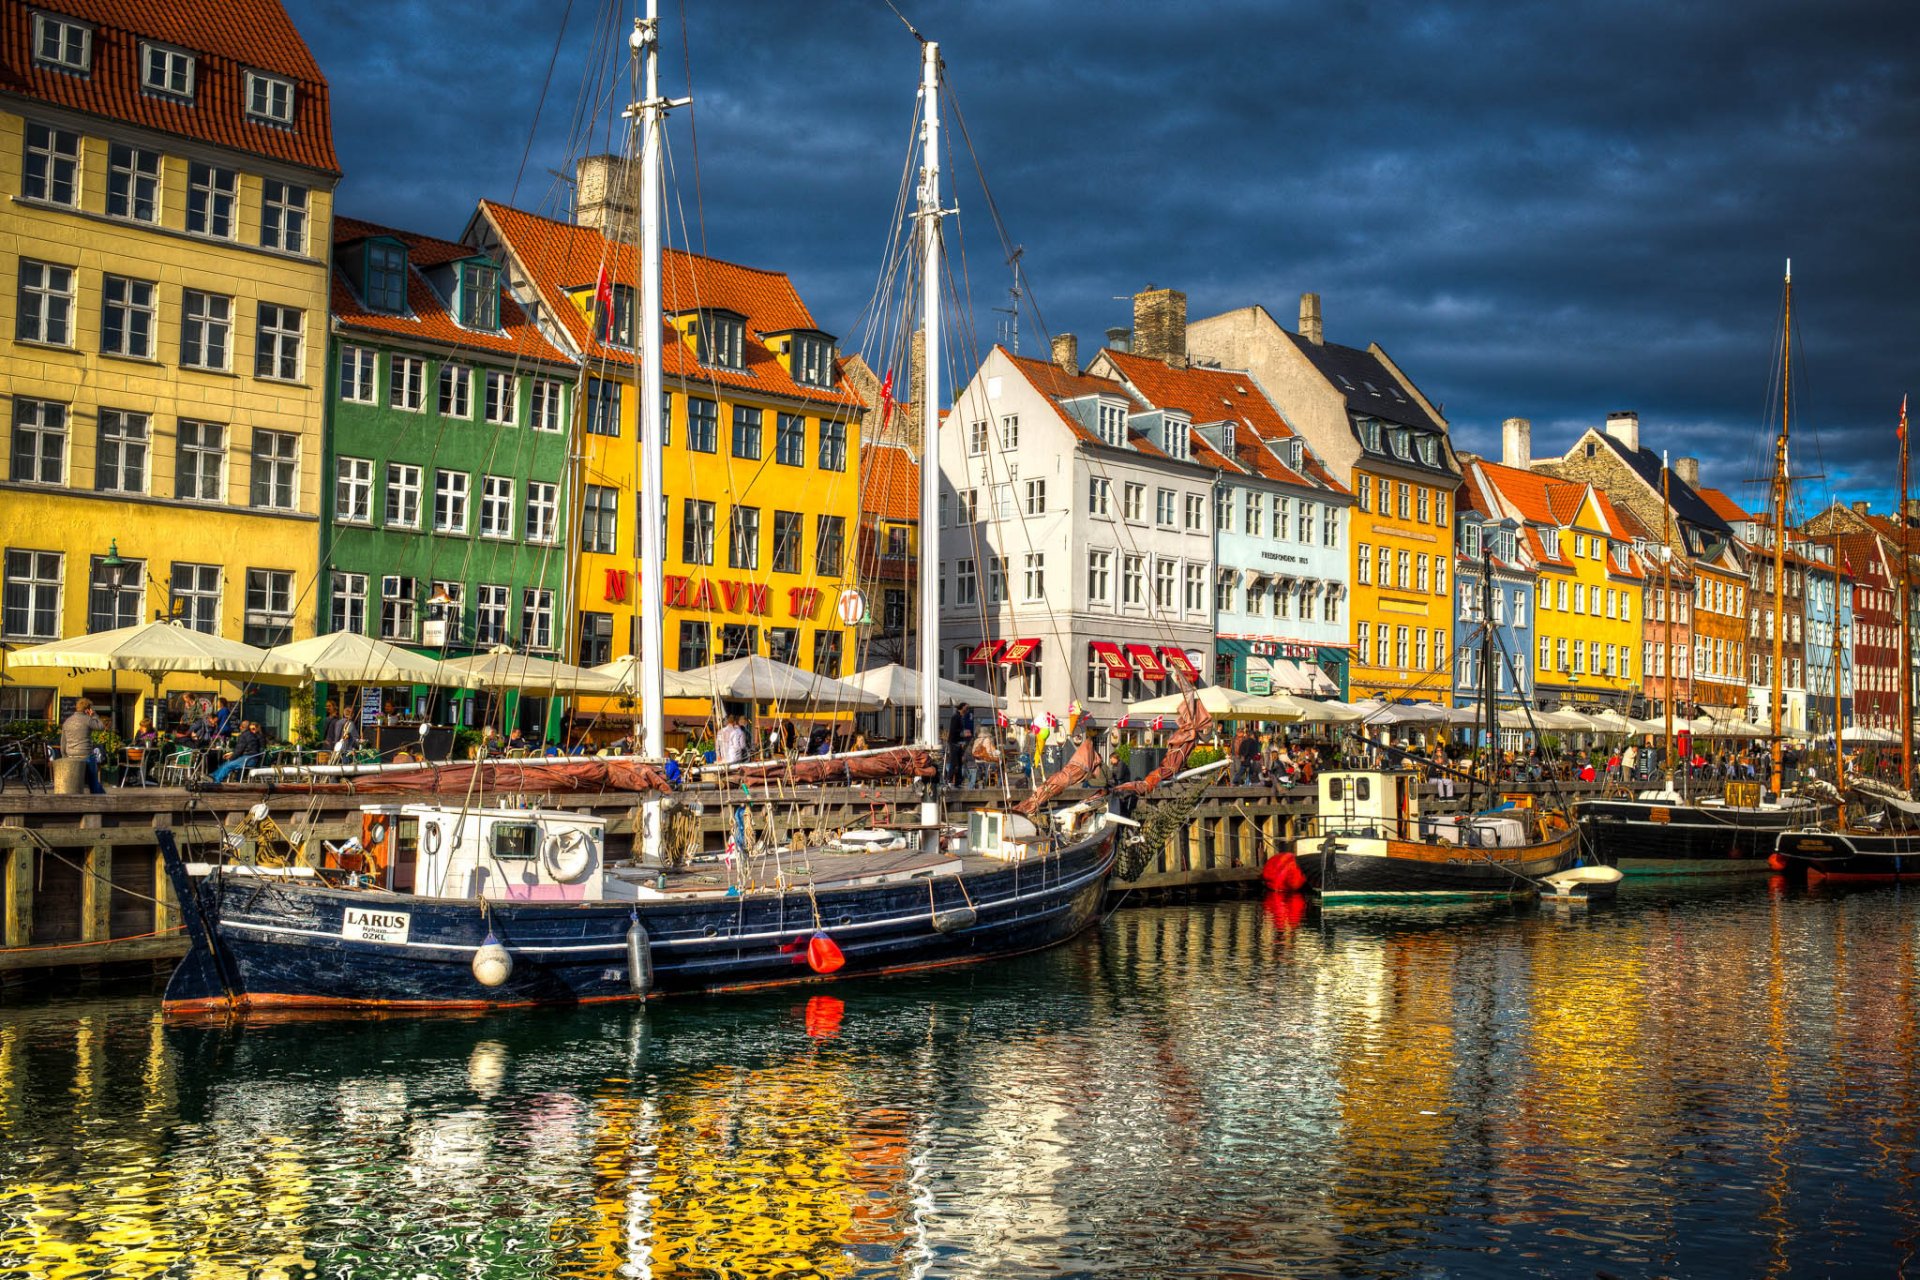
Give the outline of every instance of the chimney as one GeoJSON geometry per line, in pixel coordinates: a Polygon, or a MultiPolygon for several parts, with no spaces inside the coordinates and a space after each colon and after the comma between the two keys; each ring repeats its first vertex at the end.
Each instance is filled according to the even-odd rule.
{"type": "Polygon", "coordinates": [[[1638,412],[1628,411],[1610,412],[1606,418],[1605,430],[1606,434],[1618,441],[1630,452],[1638,452],[1640,445],[1638,412]]]}
{"type": "Polygon", "coordinates": [[[1052,339],[1051,350],[1054,365],[1070,376],[1077,376],[1080,372],[1077,357],[1077,336],[1069,333],[1056,336],[1052,339]]]}
{"type": "Polygon", "coordinates": [[[610,238],[621,235],[630,235],[638,225],[637,178],[633,168],[622,157],[602,154],[583,157],[577,164],[574,197],[574,221],[578,225],[595,229],[610,238]]]}
{"type": "Polygon", "coordinates": [[[1856,514],[1864,516],[1870,514],[1870,503],[1866,500],[1856,500],[1850,503],[1851,510],[1856,514]]]}
{"type": "Polygon", "coordinates": [[[1186,339],[1186,295],[1178,290],[1153,288],[1150,284],[1147,289],[1135,295],[1133,301],[1134,352],[1142,356],[1163,361],[1171,368],[1184,368],[1187,364],[1186,339]]]}
{"type": "Polygon", "coordinates": [[[1323,344],[1323,330],[1321,314],[1321,299],[1317,293],[1302,293],[1300,301],[1298,333],[1316,346],[1323,344]]]}
{"type": "Polygon", "coordinates": [[[1106,344],[1109,349],[1125,353],[1132,351],[1132,330],[1124,327],[1112,327],[1105,331],[1106,344]]]}
{"type": "Polygon", "coordinates": [[[1920,499],[1910,499],[1905,499],[1904,512],[1907,523],[1911,524],[1920,521],[1920,499]]]}
{"type": "Polygon", "coordinates": [[[1518,417],[1504,419],[1502,426],[1502,442],[1501,463],[1505,466],[1523,470],[1530,469],[1531,462],[1530,441],[1530,420],[1518,417]]]}
{"type": "Polygon", "coordinates": [[[1700,482],[1699,461],[1697,457],[1688,456],[1675,459],[1673,463],[1673,475],[1688,487],[1698,487],[1700,482]]]}

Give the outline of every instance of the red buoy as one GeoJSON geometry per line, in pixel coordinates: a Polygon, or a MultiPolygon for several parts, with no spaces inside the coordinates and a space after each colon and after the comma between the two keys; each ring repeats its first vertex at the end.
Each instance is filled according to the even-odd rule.
{"type": "Polygon", "coordinates": [[[1262,879],[1270,890],[1283,893],[1296,893],[1306,886],[1306,877],[1299,867],[1295,856],[1290,850],[1271,856],[1263,866],[1262,879]]]}
{"type": "Polygon", "coordinates": [[[809,966],[818,974],[830,974],[842,968],[845,963],[845,957],[841,950],[828,934],[822,931],[814,934],[808,942],[807,953],[809,966]]]}
{"type": "Polygon", "coordinates": [[[1777,872],[1784,872],[1788,870],[1790,863],[1784,855],[1776,851],[1768,856],[1768,864],[1771,869],[1777,872]]]}
{"type": "Polygon", "coordinates": [[[1303,920],[1307,906],[1307,899],[1303,894],[1273,892],[1264,899],[1263,909],[1278,932],[1285,933],[1297,928],[1303,920]]]}

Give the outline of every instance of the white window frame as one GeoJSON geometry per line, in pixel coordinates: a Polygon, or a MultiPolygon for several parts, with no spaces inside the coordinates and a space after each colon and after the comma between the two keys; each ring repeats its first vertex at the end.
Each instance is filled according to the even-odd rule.
{"type": "Polygon", "coordinates": [[[354,345],[342,345],[340,363],[338,396],[344,402],[362,404],[375,404],[377,393],[378,354],[373,348],[354,345]]]}
{"type": "Polygon", "coordinates": [[[513,538],[514,510],[516,483],[511,477],[487,475],[483,477],[481,491],[479,537],[508,541],[513,538]]]}
{"type": "Polygon", "coordinates": [[[442,362],[437,380],[436,408],[441,417],[470,421],[473,415],[472,367],[450,362],[442,362]]]}
{"type": "Polygon", "coordinates": [[[469,510],[471,491],[471,477],[467,472],[449,469],[436,469],[434,475],[435,480],[432,528],[433,532],[465,535],[468,531],[469,510]]]}
{"type": "Polygon", "coordinates": [[[102,277],[101,352],[129,359],[152,360],[155,355],[158,326],[157,304],[158,290],[155,282],[110,274],[102,277]],[[109,316],[118,314],[121,340],[117,345],[110,342],[108,332],[109,316]]]}
{"type": "Polygon", "coordinates": [[[146,494],[150,469],[152,446],[151,420],[148,414],[102,408],[98,410],[95,461],[95,491],[146,494]],[[134,483],[126,483],[130,470],[137,477],[134,483]],[[138,463],[129,464],[129,454],[137,454],[138,463]],[[106,483],[110,475],[114,482],[106,483]]]}
{"type": "Polygon", "coordinates": [[[238,176],[234,170],[198,161],[189,161],[185,229],[190,234],[219,240],[234,240],[238,230],[237,204],[238,176]],[[197,195],[202,201],[197,214],[194,202],[197,195]]]}
{"type": "Polygon", "coordinates": [[[9,626],[6,621],[17,612],[11,608],[0,612],[0,633],[10,640],[46,641],[60,638],[62,630],[62,602],[64,591],[64,553],[28,548],[7,547],[0,555],[0,581],[4,582],[4,596],[10,600],[19,598],[23,591],[27,598],[24,614],[24,626],[9,626]]]}
{"type": "Polygon", "coordinates": [[[161,204],[163,156],[159,152],[129,144],[110,143],[105,212],[107,217],[147,225],[158,225],[161,215],[161,204]],[[113,189],[116,179],[124,181],[125,195],[117,197],[113,189]],[[125,208],[116,210],[115,203],[123,198],[125,208]],[[147,216],[140,216],[143,207],[147,216]]]}
{"type": "Polygon", "coordinates": [[[390,528],[419,529],[421,525],[424,471],[420,465],[389,461],[386,468],[386,492],[382,518],[384,526],[390,528]]]}
{"type": "Polygon", "coordinates": [[[233,299],[229,296],[189,289],[182,292],[180,364],[184,368],[224,373],[229,369],[233,352],[233,299]],[[209,358],[216,351],[218,359],[209,358]]]}
{"type": "Polygon", "coordinates": [[[256,509],[290,511],[297,509],[300,493],[299,477],[300,439],[296,433],[254,428],[250,445],[249,505],[256,509]]]}
{"type": "Polygon", "coordinates": [[[34,62],[38,65],[83,76],[90,74],[93,30],[90,25],[60,14],[37,11],[33,13],[32,45],[34,62]]]}
{"type": "Polygon", "coordinates": [[[1109,549],[1095,548],[1088,551],[1087,597],[1090,603],[1108,606],[1112,604],[1112,553],[1109,549]]]}
{"type": "Polygon", "coordinates": [[[22,258],[18,262],[16,341],[68,348],[74,346],[76,270],[72,267],[22,258]]]}
{"type": "Polygon", "coordinates": [[[226,471],[228,438],[226,425],[202,420],[182,419],[176,423],[175,496],[182,500],[196,502],[220,502],[225,500],[227,485],[226,471]],[[190,484],[192,489],[183,492],[183,486],[190,484]]]}
{"type": "Polygon", "coordinates": [[[333,570],[330,579],[329,631],[347,631],[357,634],[365,634],[366,626],[368,574],[333,570]]]}
{"type": "Polygon", "coordinates": [[[484,373],[483,413],[485,422],[492,425],[511,426],[517,421],[519,380],[516,375],[503,370],[487,369],[484,373]]]}
{"type": "Polygon", "coordinates": [[[503,584],[482,583],[476,588],[475,644],[497,644],[506,641],[511,619],[511,597],[509,587],[503,584]]]}
{"type": "Polygon", "coordinates": [[[558,485],[550,482],[529,481],[527,487],[526,527],[525,540],[530,543],[551,544],[557,540],[558,514],[558,485]]]}
{"type": "Polygon", "coordinates": [[[529,389],[529,425],[533,430],[554,433],[562,432],[564,418],[563,407],[562,384],[557,380],[545,378],[532,378],[529,389]]]}
{"type": "Polygon", "coordinates": [[[262,246],[290,254],[302,254],[306,252],[309,189],[303,185],[272,178],[262,178],[262,211],[260,233],[262,246]]]}
{"type": "Polygon", "coordinates": [[[284,78],[250,70],[246,72],[245,95],[246,114],[254,119],[281,125],[291,125],[294,121],[296,88],[293,82],[284,78]]]}
{"type": "Polygon", "coordinates": [[[551,589],[527,587],[522,590],[522,639],[529,650],[551,651],[554,647],[554,593],[551,589]]]}
{"type": "Polygon", "coordinates": [[[336,458],[335,490],[334,501],[336,523],[371,526],[373,522],[373,461],[367,458],[340,456],[336,458]]]}
{"type": "Polygon", "coordinates": [[[24,128],[25,145],[22,181],[22,197],[66,208],[77,208],[80,202],[80,136],[77,132],[29,121],[24,128]],[[40,172],[35,174],[36,159],[40,172]]]}
{"type": "Polygon", "coordinates": [[[301,309],[262,301],[257,308],[255,359],[255,377],[261,379],[291,383],[301,382],[304,372],[304,313],[301,309]]]}
{"type": "Polygon", "coordinates": [[[9,476],[14,482],[41,485],[66,485],[68,478],[68,441],[70,426],[70,407],[62,402],[15,396],[12,416],[13,438],[10,444],[9,476]],[[58,473],[51,476],[47,474],[50,469],[58,473]],[[24,453],[23,443],[30,446],[24,453]]]}
{"type": "Polygon", "coordinates": [[[143,91],[178,100],[191,101],[194,97],[197,61],[193,54],[186,50],[152,41],[140,41],[140,82],[143,91]]]}
{"type": "Polygon", "coordinates": [[[425,411],[425,380],[426,360],[421,357],[393,353],[389,357],[389,384],[388,407],[407,412],[421,413],[425,411]]]}

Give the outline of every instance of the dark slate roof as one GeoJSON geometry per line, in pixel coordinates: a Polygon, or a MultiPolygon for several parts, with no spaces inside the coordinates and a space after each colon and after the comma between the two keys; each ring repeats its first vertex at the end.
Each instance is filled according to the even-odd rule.
{"type": "Polygon", "coordinates": [[[1390,370],[1371,352],[1331,343],[1314,343],[1295,333],[1283,330],[1320,373],[1338,390],[1345,394],[1350,413],[1401,425],[1436,431],[1442,430],[1442,424],[1430,415],[1417,399],[1405,392],[1390,370]]]}
{"type": "MultiPolygon", "coordinates": [[[[1668,477],[1668,497],[1676,519],[1717,533],[1732,536],[1731,526],[1702,498],[1675,473],[1668,477]]],[[[1594,434],[1609,447],[1658,494],[1662,488],[1662,466],[1660,457],[1649,449],[1628,450],[1622,442],[1603,431],[1595,430],[1594,434]]]]}

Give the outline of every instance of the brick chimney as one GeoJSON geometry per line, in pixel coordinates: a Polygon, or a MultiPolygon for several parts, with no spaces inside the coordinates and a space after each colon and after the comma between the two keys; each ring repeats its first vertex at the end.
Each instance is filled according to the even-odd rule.
{"type": "Polygon", "coordinates": [[[1672,465],[1674,477],[1690,487],[1698,487],[1700,480],[1700,466],[1698,457],[1689,456],[1675,459],[1672,465]]]}
{"type": "Polygon", "coordinates": [[[1636,452],[1640,449],[1639,420],[1637,412],[1631,411],[1609,412],[1606,419],[1605,430],[1606,434],[1619,442],[1630,452],[1636,452]]]}
{"type": "Polygon", "coordinates": [[[1316,293],[1302,293],[1300,301],[1298,331],[1299,335],[1316,345],[1324,344],[1320,296],[1316,293]]]}
{"type": "Polygon", "coordinates": [[[1069,376],[1076,376],[1080,373],[1077,355],[1077,336],[1070,333],[1055,336],[1052,340],[1051,351],[1053,364],[1069,376]]]}
{"type": "Polygon", "coordinates": [[[1133,349],[1136,354],[1162,361],[1172,368],[1184,368],[1187,364],[1186,338],[1187,296],[1178,290],[1153,288],[1150,284],[1147,289],[1135,295],[1133,301],[1133,349]]]}
{"type": "Polygon", "coordinates": [[[1112,327],[1105,330],[1106,345],[1110,349],[1124,353],[1132,351],[1132,330],[1125,327],[1112,327]]]}
{"type": "Polygon", "coordinates": [[[1856,514],[1864,516],[1870,514],[1870,502],[1867,500],[1856,500],[1850,503],[1850,509],[1856,514]]]}
{"type": "Polygon", "coordinates": [[[574,197],[574,221],[578,225],[595,229],[609,237],[632,235],[638,225],[638,175],[628,162],[619,156],[602,154],[583,157],[577,164],[574,197]]]}
{"type": "Polygon", "coordinates": [[[1508,467],[1524,470],[1530,469],[1531,462],[1530,439],[1530,419],[1511,416],[1503,421],[1501,463],[1508,467]]]}

